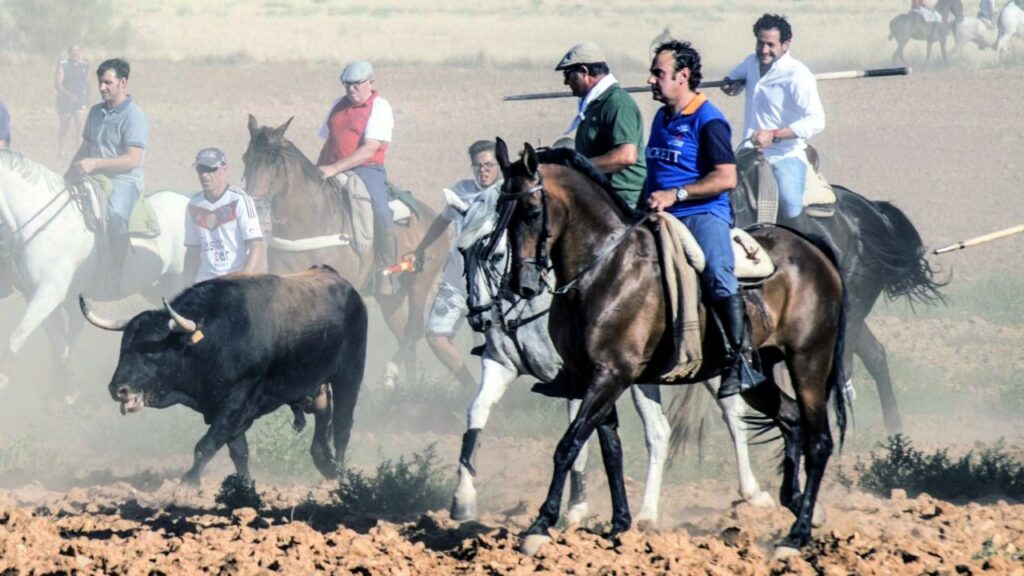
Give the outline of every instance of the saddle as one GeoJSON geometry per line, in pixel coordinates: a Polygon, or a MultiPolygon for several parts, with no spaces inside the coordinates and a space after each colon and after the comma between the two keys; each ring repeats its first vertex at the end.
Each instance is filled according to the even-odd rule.
{"type": "MultiPolygon", "coordinates": [[[[373,212],[371,199],[364,182],[353,172],[343,172],[333,176],[343,202],[350,206],[350,217],[353,230],[351,235],[352,241],[351,245],[358,254],[365,254],[373,244],[373,212]]],[[[387,186],[390,199],[388,204],[392,211],[395,224],[402,226],[409,226],[413,216],[419,217],[416,201],[411,192],[398,188],[388,181],[387,186]]]]}
{"type": "MultiPolygon", "coordinates": [[[[655,223],[662,264],[663,283],[670,309],[669,314],[672,321],[673,359],[668,368],[661,376],[661,381],[670,382],[694,376],[701,369],[703,340],[700,330],[699,289],[697,274],[703,271],[706,262],[704,252],[685,225],[675,217],[665,213],[658,213],[652,217],[655,223]]],[[[734,228],[731,232],[736,274],[742,285],[752,287],[761,284],[775,272],[776,268],[767,253],[754,238],[742,229],[734,228]]]]}
{"type": "MultiPolygon", "coordinates": [[[[87,229],[102,237],[106,235],[107,216],[106,209],[112,188],[109,178],[103,175],[85,176],[79,181],[68,183],[69,194],[83,216],[87,229]]],[[[158,237],[161,231],[158,220],[145,196],[140,195],[133,207],[128,224],[128,237],[149,239],[158,237]]]]}
{"type": "MultiPolygon", "coordinates": [[[[750,206],[757,211],[757,223],[776,223],[778,210],[778,189],[774,174],[769,163],[754,148],[743,148],[736,155],[738,172],[742,175],[737,189],[737,193],[746,193],[750,206]]],[[[808,216],[816,218],[829,218],[834,215],[837,199],[835,192],[819,169],[820,159],[816,150],[808,144],[806,151],[808,166],[803,197],[803,210],[808,216]]]]}

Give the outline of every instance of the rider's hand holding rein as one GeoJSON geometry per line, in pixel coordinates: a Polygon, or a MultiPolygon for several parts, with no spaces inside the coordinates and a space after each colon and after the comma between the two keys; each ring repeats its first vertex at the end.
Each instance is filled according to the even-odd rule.
{"type": "Polygon", "coordinates": [[[653,191],[648,198],[648,205],[650,209],[657,212],[661,212],[675,204],[678,200],[677,195],[677,189],[673,187],[673,189],[653,191]]]}

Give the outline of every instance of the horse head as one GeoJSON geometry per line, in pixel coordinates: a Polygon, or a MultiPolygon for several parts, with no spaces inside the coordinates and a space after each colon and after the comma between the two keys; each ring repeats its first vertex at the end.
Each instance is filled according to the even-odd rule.
{"type": "Polygon", "coordinates": [[[246,190],[255,199],[272,200],[276,194],[288,189],[288,165],[289,153],[297,152],[295,146],[283,136],[294,117],[289,118],[285,123],[275,128],[267,126],[259,126],[255,117],[251,113],[248,117],[248,128],[250,136],[250,142],[243,156],[246,190]]]}
{"type": "Polygon", "coordinates": [[[493,326],[501,311],[499,295],[501,290],[508,259],[505,231],[497,232],[499,216],[496,210],[498,199],[498,193],[489,193],[467,207],[464,213],[464,223],[462,231],[456,241],[456,246],[463,257],[467,287],[468,322],[474,331],[485,332],[493,326]]]}
{"type": "Polygon", "coordinates": [[[502,199],[503,209],[511,212],[503,217],[508,219],[507,228],[512,251],[512,267],[510,273],[510,287],[519,297],[530,298],[540,293],[542,277],[549,266],[549,241],[551,237],[551,231],[548,214],[548,196],[541,177],[538,154],[530,144],[526,143],[520,159],[514,163],[510,162],[507,146],[500,137],[496,141],[496,157],[503,174],[502,199]]]}

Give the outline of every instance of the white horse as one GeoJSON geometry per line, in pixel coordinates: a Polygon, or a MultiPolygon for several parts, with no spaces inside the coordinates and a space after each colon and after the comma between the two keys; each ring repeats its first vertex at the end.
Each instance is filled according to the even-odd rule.
{"type": "MultiPolygon", "coordinates": [[[[486,342],[482,355],[482,382],[477,395],[468,410],[467,430],[464,435],[458,470],[458,480],[451,511],[452,519],[465,520],[477,518],[477,505],[473,456],[479,437],[492,409],[517,377],[523,375],[533,376],[544,382],[552,381],[563,365],[548,334],[547,313],[552,296],[546,292],[527,301],[503,297],[501,285],[508,258],[504,235],[499,239],[489,257],[485,258],[485,250],[498,219],[495,209],[497,194],[478,200],[468,207],[455,205],[456,209],[464,211],[467,224],[456,244],[465,256],[467,278],[470,294],[470,322],[473,329],[485,333],[486,342]]],[[[670,427],[662,409],[658,385],[639,384],[631,388],[632,397],[643,424],[649,457],[643,502],[636,521],[657,524],[660,491],[667,454],[670,427]]],[[[740,492],[743,499],[760,506],[774,506],[774,499],[760,488],[750,469],[744,424],[745,405],[738,395],[719,402],[735,443],[740,471],[740,492]]],[[[588,513],[584,479],[588,451],[585,445],[573,466],[570,478],[570,499],[566,519],[571,524],[580,522],[588,513]]],[[[575,417],[580,401],[569,401],[568,414],[570,421],[575,417]]],[[[713,392],[717,389],[717,380],[708,387],[713,392]]]]}
{"type": "MultiPolygon", "coordinates": [[[[32,333],[43,324],[51,343],[55,368],[63,368],[73,343],[82,328],[83,318],[76,308],[78,299],[68,297],[84,292],[100,298],[115,299],[128,294],[141,292],[155,302],[160,296],[174,294],[183,287],[184,249],[184,225],[188,198],[171,191],[158,192],[146,197],[157,216],[161,234],[153,239],[133,238],[126,258],[123,279],[125,294],[105,294],[101,291],[103,270],[99,270],[100,254],[96,235],[87,228],[84,218],[59,175],[14,151],[0,150],[0,260],[13,286],[23,294],[27,303],[25,314],[11,334],[8,345],[0,354],[4,355],[17,353],[32,333]]],[[[6,384],[6,376],[0,376],[0,384],[6,384]]]]}
{"type": "Polygon", "coordinates": [[[1005,56],[1011,49],[1010,43],[1016,35],[1024,37],[1024,10],[1017,4],[1015,0],[1010,0],[1001,10],[998,17],[998,36],[995,49],[997,58],[997,62],[1002,62],[1005,56]]]}
{"type": "Polygon", "coordinates": [[[954,23],[954,28],[955,46],[954,51],[958,59],[962,59],[964,49],[968,44],[972,43],[976,44],[979,50],[984,50],[995,47],[997,32],[995,27],[991,27],[980,19],[973,17],[964,17],[962,21],[954,23]]]}

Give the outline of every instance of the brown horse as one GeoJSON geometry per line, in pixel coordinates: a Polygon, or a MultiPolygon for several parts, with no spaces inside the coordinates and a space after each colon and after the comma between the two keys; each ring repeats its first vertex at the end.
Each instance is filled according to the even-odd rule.
{"type": "Polygon", "coordinates": [[[894,65],[898,60],[907,65],[902,51],[910,40],[919,40],[927,42],[925,63],[929,62],[933,43],[939,43],[944,64],[948,65],[948,61],[945,43],[948,35],[958,22],[964,21],[962,0],[938,0],[934,8],[942,18],[941,22],[926,22],[921,15],[911,11],[897,15],[889,23],[890,31],[889,40],[896,39],[897,47],[893,55],[894,65]]]}
{"type": "MultiPolygon", "coordinates": [[[[537,152],[527,143],[521,160],[511,164],[506,145],[499,138],[496,153],[504,175],[505,216],[512,248],[511,289],[522,297],[533,297],[547,284],[546,271],[551,265],[558,283],[550,310],[549,331],[566,367],[572,394],[583,396],[580,411],[556,447],[552,482],[537,519],[526,532],[522,549],[531,553],[557,520],[567,473],[585,440],[597,429],[613,502],[612,534],[629,529],[631,519],[624,485],[615,401],[634,382],[656,382],[672,357],[671,323],[661,280],[661,264],[654,234],[611,190],[606,180],[585,159],[566,149],[537,152]]],[[[744,290],[753,344],[758,350],[763,374],[770,375],[775,364],[784,361],[792,380],[795,400],[784,394],[772,380],[744,394],[744,400],[766,416],[765,426],[778,426],[785,441],[781,501],[797,518],[780,547],[798,548],[808,543],[816,498],[833,444],[827,411],[828,397],[833,396],[841,443],[845,432],[842,361],[844,312],[842,281],[829,248],[782,227],[764,226],[751,232],[776,262],[777,272],[759,286],[744,290]],[[798,465],[805,456],[806,483],[801,491],[798,465]]],[[[721,373],[725,348],[720,330],[703,328],[704,366],[686,383],[699,382],[721,373]]]]}
{"type": "MultiPolygon", "coordinates": [[[[291,242],[299,248],[276,248],[272,242],[268,254],[270,272],[287,273],[305,270],[316,264],[328,264],[366,295],[372,288],[372,273],[375,269],[373,249],[361,255],[348,245],[320,247],[307,243],[312,238],[336,239],[352,233],[352,218],[347,196],[343,194],[334,180],[322,181],[315,165],[292,143],[283,136],[292,119],[277,128],[259,125],[253,116],[249,114],[250,143],[244,155],[246,189],[255,199],[269,202],[273,237],[291,242]]],[[[386,323],[397,339],[399,347],[392,360],[395,364],[405,363],[407,375],[411,375],[416,363],[415,346],[423,336],[426,299],[436,282],[450,248],[446,238],[441,238],[426,251],[426,260],[419,274],[406,273],[398,277],[399,289],[392,295],[375,295],[386,323]]],[[[408,225],[395,225],[399,254],[412,253],[436,214],[418,200],[408,225]]]]}

